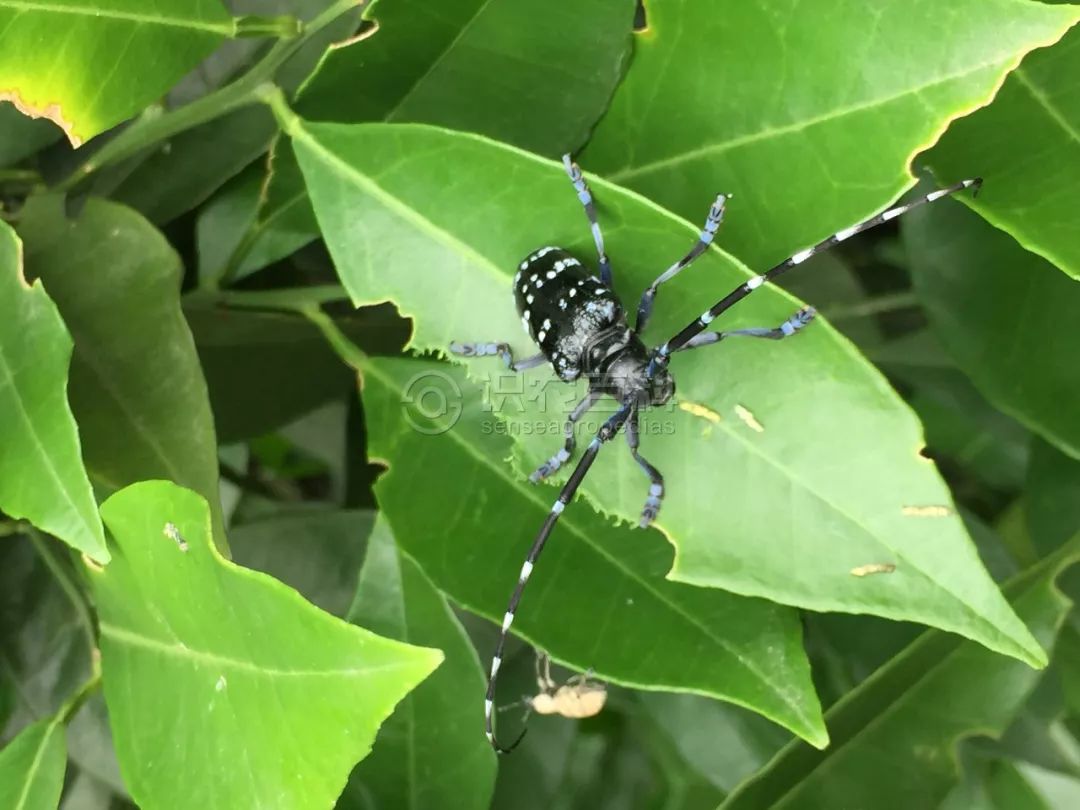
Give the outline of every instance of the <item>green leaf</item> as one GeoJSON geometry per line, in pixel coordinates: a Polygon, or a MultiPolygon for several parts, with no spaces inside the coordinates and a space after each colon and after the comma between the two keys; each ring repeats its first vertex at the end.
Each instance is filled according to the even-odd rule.
{"type": "Polygon", "coordinates": [[[719,243],[753,267],[763,268],[885,206],[914,183],[908,167],[912,158],[940,136],[951,120],[988,102],[1008,71],[1031,49],[1055,42],[1080,16],[1077,6],[1049,6],[1024,0],[953,0],[945,10],[939,0],[885,0],[857,8],[834,0],[765,0],[722,7],[690,0],[673,0],[649,6],[649,30],[637,39],[633,65],[580,161],[583,166],[642,193],[681,216],[700,222],[717,191],[735,194],[719,243]]]}
{"type": "MultiPolygon", "coordinates": [[[[634,0],[601,0],[584,4],[562,5],[540,0],[397,0],[372,4],[364,13],[379,26],[349,45],[329,50],[312,77],[301,88],[296,107],[308,119],[348,122],[376,121],[429,123],[479,133],[552,157],[579,148],[604,110],[630,56],[634,0]]],[[[299,238],[314,239],[319,232],[290,148],[279,141],[271,168],[266,201],[244,247],[243,264],[252,270],[288,253],[299,238]]]]}
{"type": "Polygon", "coordinates": [[[791,739],[790,735],[759,717],[738,708],[686,694],[644,693],[637,696],[642,709],[660,729],[667,733],[683,758],[703,776],[725,792],[729,792],[764,765],[791,739]]]}
{"type": "Polygon", "coordinates": [[[379,28],[350,45],[329,50],[315,73],[302,87],[297,106],[303,116],[316,120],[422,122],[479,132],[554,157],[581,144],[608,102],[629,55],[634,0],[607,0],[571,6],[554,5],[544,0],[443,0],[436,15],[431,0],[399,0],[374,3],[365,13],[379,28]],[[527,104],[520,98],[521,89],[528,88],[527,104]]]}
{"type": "Polygon", "coordinates": [[[63,785],[67,759],[64,738],[64,729],[59,716],[42,720],[26,728],[0,752],[0,806],[12,810],[56,810],[63,785]]]}
{"type": "Polygon", "coordinates": [[[67,220],[57,197],[36,197],[27,202],[19,229],[26,246],[28,272],[44,281],[75,340],[69,393],[92,479],[105,495],[135,481],[163,477],[194,489],[210,501],[215,517],[216,535],[224,542],[218,499],[218,467],[214,429],[204,380],[190,332],[179,307],[180,259],[164,237],[138,214],[120,205],[91,198],[77,220],[67,220]]]}
{"type": "Polygon", "coordinates": [[[383,635],[404,642],[442,649],[446,663],[402,702],[380,730],[374,753],[353,772],[346,795],[354,792],[379,806],[440,807],[483,810],[489,807],[496,774],[496,756],[483,734],[482,715],[476,710],[485,688],[485,675],[473,646],[443,597],[410,557],[398,551],[386,520],[380,517],[375,524],[348,619],[383,635]]]}
{"type": "Polygon", "coordinates": [[[66,397],[72,341],[57,308],[40,282],[28,285],[23,275],[21,243],[9,226],[0,221],[0,509],[12,517],[23,518],[104,564],[109,558],[93,493],[82,461],[79,434],[66,397]]]}
{"type": "Polygon", "coordinates": [[[158,0],[150,6],[138,0],[0,0],[0,88],[0,100],[12,100],[26,115],[49,118],[63,128],[74,147],[131,116],[170,87],[235,30],[232,19],[218,0],[158,0]]]}
{"type": "MultiPolygon", "coordinates": [[[[678,356],[672,361],[680,402],[647,415],[642,451],[666,476],[666,500],[657,525],[678,551],[670,578],[821,611],[864,612],[946,628],[1037,665],[1046,658],[1000,596],[950,505],[949,491],[919,450],[924,445],[918,422],[877,371],[825,322],[818,322],[790,342],[736,341],[678,356]],[[877,563],[897,566],[889,575],[854,576],[852,570],[877,563]]],[[[452,340],[509,341],[520,357],[531,353],[511,301],[511,278],[524,254],[542,244],[562,244],[588,260],[595,254],[584,216],[562,167],[481,138],[422,126],[305,124],[293,118],[288,124],[326,240],[340,275],[356,305],[391,299],[415,324],[411,348],[444,352],[452,340]]],[[[618,293],[629,306],[656,275],[694,244],[698,230],[631,193],[597,180],[592,186],[604,214],[618,293]]],[[[518,392],[495,406],[524,455],[518,472],[536,468],[557,446],[562,420],[585,390],[555,382],[550,370],[498,377],[500,363],[488,360],[469,364],[472,374],[487,374],[492,390],[518,392]]],[[[750,277],[746,268],[714,248],[664,293],[644,339],[655,343],[697,317],[708,305],[750,277]]],[[[648,483],[629,454],[614,447],[601,455],[581,490],[604,512],[637,522],[648,483]]],[[[716,326],[776,326],[798,309],[798,301],[770,286],[761,290],[716,326]]]]}
{"type": "Polygon", "coordinates": [[[0,682],[10,686],[16,699],[10,715],[0,720],[0,739],[7,739],[23,726],[60,711],[68,700],[92,675],[91,664],[95,642],[93,625],[83,594],[75,585],[77,577],[69,562],[56,552],[62,549],[59,543],[39,536],[15,535],[0,542],[0,682]]]}
{"type": "MultiPolygon", "coordinates": [[[[633,687],[693,692],[728,700],[757,711],[821,746],[825,741],[794,612],[766,602],[664,580],[672,552],[654,532],[634,532],[598,518],[585,503],[568,509],[537,567],[513,625],[514,632],[577,671],[594,670],[598,678],[633,687]]],[[[391,469],[380,478],[375,492],[402,549],[414,558],[437,586],[463,607],[494,620],[501,620],[530,541],[547,515],[554,496],[527,485],[505,462],[511,444],[483,408],[480,388],[466,380],[460,368],[408,360],[365,360],[363,393],[370,455],[387,461],[391,469]],[[403,413],[403,400],[425,387],[445,394],[460,419],[441,436],[415,430],[415,414],[403,413]],[[417,506],[417,493],[425,494],[423,509],[417,506]]],[[[483,691],[474,694],[472,709],[479,722],[483,691]]]]}
{"type": "Polygon", "coordinates": [[[1047,443],[1037,440],[1032,443],[1031,461],[1028,472],[1025,515],[1033,544],[1041,555],[1046,555],[1055,550],[1080,529],[1080,461],[1065,455],[1047,443]]]}
{"type": "Polygon", "coordinates": [[[894,366],[886,363],[884,369],[914,389],[907,399],[919,416],[926,430],[928,450],[934,458],[947,457],[971,475],[991,486],[1006,490],[1016,490],[1021,488],[1026,472],[1031,434],[1021,425],[992,406],[959,370],[948,368],[894,366]]]}
{"type": "Polygon", "coordinates": [[[1076,237],[1074,212],[1080,205],[1080,98],[1072,78],[1080,73],[1080,29],[1073,29],[1054,47],[1031,53],[1008,77],[990,105],[952,124],[938,145],[925,156],[926,161],[943,180],[963,179],[966,171],[986,178],[979,197],[965,201],[988,221],[1011,234],[1021,245],[1047,259],[1071,276],[1080,280],[1080,241],[1076,237]]]}
{"type": "Polygon", "coordinates": [[[135,801],[146,810],[191,806],[225,810],[246,807],[327,808],[338,795],[353,764],[368,753],[378,727],[399,700],[439,664],[439,652],[390,641],[324,614],[290,589],[269,577],[225,562],[210,541],[210,512],[200,496],[168,482],[145,482],[123,489],[102,505],[102,515],[116,545],[113,562],[105,569],[92,568],[89,572],[99,613],[104,687],[122,773],[135,801]]]}
{"type": "MultiPolygon", "coordinates": [[[[975,734],[999,737],[1022,707],[1041,675],[1028,667],[967,642],[930,631],[837,703],[825,716],[834,742],[827,752],[814,751],[796,740],[722,805],[723,810],[846,807],[900,808],[935,807],[960,778],[955,747],[960,739],[975,734]]],[[[1043,646],[1050,650],[1071,603],[1053,585],[1062,566],[1060,557],[1023,574],[1012,583],[1013,605],[1043,646]]]]}
{"type": "Polygon", "coordinates": [[[288,423],[333,398],[350,391],[355,378],[340,362],[309,323],[293,314],[228,310],[215,306],[205,306],[185,301],[185,315],[192,331],[209,390],[219,441],[226,443],[255,438],[288,423]]]}
{"type": "Polygon", "coordinates": [[[908,218],[902,231],[911,257],[911,270],[917,292],[924,303],[931,325],[962,369],[991,402],[1070,455],[1080,459],[1080,416],[1074,408],[1062,407],[1062,403],[1080,401],[1080,376],[1073,371],[1080,342],[1077,332],[1066,327],[1080,318],[1080,286],[1057,271],[1051,264],[1020,247],[1010,236],[992,227],[957,202],[947,200],[917,211],[908,218]]]}
{"type": "MultiPolygon", "coordinates": [[[[197,228],[200,279],[217,279],[227,270],[233,281],[296,251],[310,241],[314,220],[305,194],[300,194],[291,202],[279,207],[262,200],[267,164],[255,162],[226,186],[199,213],[197,228]],[[258,210],[263,203],[274,209],[268,220],[256,221],[258,210]],[[307,212],[295,228],[290,223],[290,213],[298,208],[307,212]],[[229,267],[234,255],[236,267],[229,267]]],[[[288,162],[297,177],[287,185],[302,189],[302,180],[294,159],[288,162]]]]}

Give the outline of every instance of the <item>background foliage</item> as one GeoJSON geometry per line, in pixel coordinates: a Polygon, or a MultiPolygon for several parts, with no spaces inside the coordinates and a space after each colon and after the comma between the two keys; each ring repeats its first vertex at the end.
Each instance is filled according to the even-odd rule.
{"type": "Polygon", "coordinates": [[[1027,0],[802,0],[557,4],[515,0],[65,0],[0,0],[0,192],[0,808],[304,808],[1072,808],[1080,805],[1080,624],[1073,606],[1080,541],[1079,235],[1075,223],[1080,136],[1078,5],[1027,0]],[[663,293],[645,338],[659,342],[753,272],[884,207],[907,192],[983,175],[983,194],[941,201],[820,256],[725,315],[725,326],[775,326],[808,300],[824,315],[792,342],[736,341],[676,358],[677,403],[649,414],[642,449],[666,472],[669,494],[655,529],[632,530],[646,486],[621,447],[604,452],[531,579],[502,674],[500,724],[517,726],[520,696],[534,694],[533,646],[551,652],[560,678],[589,669],[611,685],[607,708],[586,722],[537,717],[520,751],[498,761],[483,739],[480,706],[494,636],[526,548],[555,494],[524,479],[551,452],[560,421],[583,389],[554,384],[543,368],[515,378],[490,362],[450,363],[450,340],[504,340],[526,353],[508,288],[519,259],[540,244],[561,244],[592,260],[591,236],[557,158],[571,150],[591,176],[621,298],[632,307],[642,287],[689,248],[716,191],[734,192],[716,247],[663,293]],[[447,402],[437,413],[423,406],[425,392],[447,402]]]}

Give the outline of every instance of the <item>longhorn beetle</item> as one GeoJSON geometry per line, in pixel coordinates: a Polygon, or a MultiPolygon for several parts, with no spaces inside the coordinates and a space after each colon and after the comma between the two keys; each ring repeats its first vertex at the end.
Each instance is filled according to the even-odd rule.
{"type": "Polygon", "coordinates": [[[602,446],[624,427],[630,452],[649,480],[649,488],[639,525],[646,528],[656,517],[665,491],[661,473],[639,453],[639,420],[642,409],[666,403],[675,392],[675,383],[668,369],[671,354],[742,336],[781,340],[806,327],[816,314],[812,306],[801,309],[777,327],[706,332],[706,328],[721,314],[767,282],[838,243],[923,205],[967,188],[979,189],[981,178],[965,180],[847,228],[781,262],[763,274],[749,278],[662,345],[649,350],[639,338],[651,314],[658,288],[681,272],[708,249],[722,221],[729,195],[717,195],[696,243],[687,254],[657,277],[641,296],[633,329],[628,324],[626,312],[612,288],[612,274],[592,194],[578,165],[565,154],[563,164],[589,221],[598,256],[599,279],[565,249],[550,246],[534,251],[521,262],[513,280],[514,297],[524,328],[541,352],[516,361],[507,343],[451,343],[450,352],[465,357],[500,356],[510,370],[519,371],[549,362],[560,379],[569,383],[584,375],[590,382],[588,394],[573,410],[565,426],[563,447],[529,477],[535,483],[551,475],[569,460],[575,448],[574,424],[605,394],[619,403],[616,412],[602,424],[561,490],[527,555],[505,613],[490,672],[484,705],[486,737],[498,753],[509,753],[523,739],[524,730],[510,746],[502,747],[494,737],[493,712],[496,684],[507,635],[531,572],[557,520],[578,489],[602,446]]]}

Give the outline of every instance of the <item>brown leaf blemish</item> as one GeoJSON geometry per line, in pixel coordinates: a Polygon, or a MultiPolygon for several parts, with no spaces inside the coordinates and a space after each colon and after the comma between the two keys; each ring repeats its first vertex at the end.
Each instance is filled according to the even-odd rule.
{"type": "Polygon", "coordinates": [[[25,100],[17,90],[7,89],[9,90],[0,90],[0,102],[9,101],[23,114],[32,118],[46,118],[61,128],[74,148],[78,148],[83,143],[83,139],[74,132],[74,124],[65,118],[60,104],[56,102],[41,106],[35,105],[25,100]]]}

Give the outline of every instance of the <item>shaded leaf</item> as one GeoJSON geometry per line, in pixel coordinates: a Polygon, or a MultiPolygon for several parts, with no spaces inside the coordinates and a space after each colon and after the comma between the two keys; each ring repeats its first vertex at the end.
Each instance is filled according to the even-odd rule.
{"type": "MultiPolygon", "coordinates": [[[[821,611],[865,612],[944,627],[1036,664],[1046,659],[987,576],[935,469],[918,453],[923,444],[919,424],[879,373],[825,323],[818,322],[790,341],[735,340],[673,358],[680,402],[647,413],[642,453],[666,475],[665,505],[656,524],[678,550],[671,578],[821,611]],[[888,576],[855,576],[852,570],[880,564],[896,565],[888,576]]],[[[411,348],[444,352],[452,340],[509,341],[520,358],[532,353],[511,302],[512,277],[523,255],[542,244],[562,244],[588,260],[594,253],[582,211],[561,166],[467,135],[422,126],[305,124],[294,118],[288,124],[327,243],[343,282],[357,305],[390,299],[416,323],[411,348]]],[[[615,266],[615,286],[627,302],[694,242],[698,231],[640,198],[606,183],[595,182],[615,266]]],[[[497,360],[470,363],[470,372],[489,376],[494,406],[525,457],[518,470],[534,469],[555,451],[562,422],[584,390],[555,382],[550,370],[499,377],[497,360]]],[[[707,305],[750,277],[744,266],[712,249],[663,296],[644,338],[654,342],[697,317],[707,305]]],[[[597,462],[581,490],[606,513],[637,521],[648,483],[628,453],[609,449],[597,462]]],[[[716,326],[777,326],[799,307],[791,297],[768,286],[716,326]]],[[[602,415],[583,420],[582,432],[595,430],[602,415]]]]}
{"type": "MultiPolygon", "coordinates": [[[[398,0],[370,5],[364,16],[379,26],[345,47],[331,49],[298,95],[297,110],[314,120],[420,122],[480,133],[552,157],[580,147],[605,108],[629,58],[634,0],[611,0],[562,6],[542,0],[398,0]]],[[[317,226],[288,142],[277,143],[265,203],[244,247],[243,267],[253,269],[285,255],[306,234],[306,242],[318,236],[317,226]]]]}
{"type": "MultiPolygon", "coordinates": [[[[825,743],[817,719],[817,706],[794,612],[766,602],[667,581],[662,577],[671,564],[671,550],[654,534],[615,527],[595,515],[586,503],[567,510],[532,577],[512,630],[578,672],[592,668],[599,678],[632,687],[689,691],[733,701],[767,716],[818,744],[825,743]]],[[[401,547],[417,561],[432,580],[457,603],[491,619],[501,619],[530,541],[548,513],[552,496],[529,486],[505,463],[511,442],[482,409],[480,389],[465,379],[461,368],[407,360],[370,360],[365,363],[363,393],[371,456],[386,459],[391,469],[379,479],[376,494],[401,547]],[[402,406],[416,380],[459,398],[460,418],[450,431],[437,435],[415,430],[402,406]],[[425,493],[424,509],[417,508],[416,496],[425,493]]],[[[475,693],[472,708],[478,723],[482,717],[482,690],[475,693]]]]}
{"type": "Polygon", "coordinates": [[[637,696],[641,707],[656,725],[669,735],[674,745],[684,759],[713,784],[728,793],[764,765],[791,739],[790,735],[759,717],[739,708],[707,700],[695,695],[660,693],[644,693],[637,696]]]}
{"type": "Polygon", "coordinates": [[[0,167],[10,166],[59,139],[63,133],[57,127],[47,120],[29,118],[18,111],[13,104],[0,102],[0,167]]]}
{"type": "MultiPolygon", "coordinates": [[[[372,512],[312,509],[270,516],[230,528],[230,542],[234,561],[243,566],[264,572],[294,588],[315,605],[336,616],[345,617],[356,591],[356,579],[375,517],[372,512]]],[[[381,629],[363,621],[357,622],[381,634],[381,629]]]]}
{"type": "Polygon", "coordinates": [[[32,542],[28,535],[4,538],[0,545],[0,682],[10,687],[14,695],[14,704],[0,729],[0,740],[7,740],[23,727],[43,717],[54,715],[91,675],[91,656],[95,644],[91,619],[84,604],[75,605],[71,593],[62,586],[56,575],[59,570],[74,581],[75,572],[53,551],[62,547],[52,541],[32,542]]]}
{"type": "Polygon", "coordinates": [[[72,341],[57,308],[40,282],[29,285],[23,275],[21,243],[7,223],[0,222],[0,510],[16,518],[24,518],[102,563],[109,559],[94,497],[81,456],[80,437],[66,397],[72,341]]]}
{"type": "Polygon", "coordinates": [[[404,802],[410,807],[453,808],[484,810],[489,807],[496,773],[496,756],[483,734],[482,715],[476,711],[478,699],[485,689],[485,675],[471,643],[443,597],[411,558],[398,550],[384,517],[376,520],[348,619],[389,638],[442,650],[446,659],[440,669],[405,698],[380,729],[373,753],[353,771],[345,798],[352,792],[388,809],[404,802]]]}
{"type": "Polygon", "coordinates": [[[393,642],[330,617],[272,578],[227,563],[210,542],[210,512],[200,496],[167,482],[146,482],[123,489],[102,505],[102,514],[116,546],[112,565],[89,572],[99,613],[105,693],[122,773],[135,801],[146,810],[190,806],[227,810],[242,807],[326,808],[338,795],[353,764],[369,750],[378,727],[399,700],[434,669],[442,656],[434,651],[393,642]]]}
{"type": "MultiPolygon", "coordinates": [[[[814,751],[796,741],[721,806],[726,810],[767,807],[772,808],[870,807],[881,808],[935,807],[959,780],[960,772],[955,747],[960,739],[974,735],[1000,736],[1026,701],[1041,675],[1019,662],[993,655],[977,645],[929,631],[828,711],[826,718],[834,742],[827,752],[814,751]]],[[[1064,560],[1076,559],[1076,543],[1070,552],[1020,575],[1010,586],[1014,607],[1043,645],[1050,649],[1071,603],[1053,586],[1064,560]]]]}
{"type": "Polygon", "coordinates": [[[908,167],[912,157],[938,138],[951,120],[988,102],[1004,77],[1030,49],[1055,42],[1080,16],[1077,6],[1048,6],[1023,0],[954,0],[945,10],[937,0],[886,0],[867,6],[839,0],[769,0],[725,6],[677,0],[649,5],[649,30],[636,39],[634,63],[581,159],[583,166],[642,193],[681,216],[700,222],[718,190],[735,194],[719,243],[752,266],[762,268],[881,209],[914,183],[908,167]]]}
{"type": "Polygon", "coordinates": [[[64,129],[70,141],[76,146],[138,112],[148,103],[159,96],[235,30],[233,20],[218,0],[158,0],[149,7],[137,0],[55,0],[51,2],[5,0],[0,3],[0,87],[0,99],[14,101],[24,113],[53,120],[64,129]]]}
{"type": "Polygon", "coordinates": [[[220,543],[224,541],[218,498],[218,467],[213,423],[202,373],[191,335],[179,307],[180,259],[164,237],[138,214],[112,202],[90,199],[77,220],[66,220],[58,197],[34,197],[27,203],[19,230],[26,246],[28,272],[44,280],[76,342],[69,391],[91,477],[99,492],[107,494],[133,482],[150,478],[166,478],[195,489],[211,502],[220,543]]]}
{"type": "Polygon", "coordinates": [[[1028,471],[1025,515],[1033,544],[1042,556],[1052,552],[1080,529],[1080,460],[1066,456],[1051,445],[1036,439],[1032,444],[1031,461],[1028,471]]]}
{"type": "MultiPolygon", "coordinates": [[[[116,187],[108,189],[108,196],[135,208],[156,223],[168,222],[199,204],[266,151],[277,129],[273,118],[261,104],[242,108],[177,134],[161,147],[144,154],[133,169],[129,169],[116,187]]],[[[274,83],[291,93],[306,78],[329,45],[347,36],[354,29],[359,10],[350,9],[307,40],[281,67],[274,76],[274,83]]],[[[249,47],[238,53],[230,53],[246,42],[227,42],[229,54],[220,49],[201,65],[197,77],[214,74],[214,80],[193,92],[179,86],[170,96],[171,105],[178,106],[236,77],[248,66],[242,54],[255,55],[249,47]],[[216,70],[207,69],[213,63],[216,70]]],[[[229,3],[235,14],[289,14],[308,22],[334,0],[237,0],[229,3]]],[[[252,43],[265,49],[265,41],[252,43]]]]}
{"type": "Polygon", "coordinates": [[[42,720],[26,728],[0,752],[0,806],[12,810],[56,810],[63,785],[66,766],[66,751],[63,726],[58,716],[42,720]]]}
{"type": "Polygon", "coordinates": [[[1010,236],[994,228],[953,200],[943,200],[930,209],[920,209],[907,218],[903,232],[910,256],[913,281],[933,327],[950,353],[988,400],[1067,453],[1080,459],[1080,413],[1061,404],[1080,400],[1080,377],[1074,370],[1080,337],[1076,331],[1064,327],[1080,318],[1080,287],[1044,260],[1020,247],[1010,236]]]}
{"type": "Polygon", "coordinates": [[[1073,29],[1051,48],[1032,52],[1008,77],[989,106],[953,123],[938,145],[923,157],[943,180],[959,180],[973,172],[987,180],[977,199],[964,200],[987,220],[1011,234],[1025,248],[1039,254],[1075,278],[1080,278],[1080,247],[1073,213],[1080,205],[1080,92],[1072,78],[1080,73],[1080,29],[1073,29]]]}

